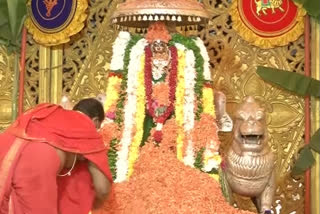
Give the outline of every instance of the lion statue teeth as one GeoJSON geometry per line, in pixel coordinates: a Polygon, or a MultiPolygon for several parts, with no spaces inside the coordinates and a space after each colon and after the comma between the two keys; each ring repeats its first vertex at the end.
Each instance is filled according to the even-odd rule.
{"type": "Polygon", "coordinates": [[[238,194],[252,198],[260,214],[261,213],[270,213],[275,189],[274,157],[268,145],[267,138],[268,140],[265,114],[264,109],[257,103],[253,97],[247,97],[236,113],[236,118],[234,126],[233,135],[234,136],[232,144],[228,151],[225,159],[226,165],[225,171],[225,176],[229,190],[238,194]]]}

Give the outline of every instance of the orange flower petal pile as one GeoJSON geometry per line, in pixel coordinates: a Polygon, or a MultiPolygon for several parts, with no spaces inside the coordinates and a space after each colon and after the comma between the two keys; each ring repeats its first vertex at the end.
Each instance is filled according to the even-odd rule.
{"type": "MultiPolygon", "coordinates": [[[[195,213],[200,214],[248,214],[252,212],[239,210],[228,204],[223,196],[219,185],[214,179],[209,177],[208,175],[197,170],[186,166],[176,158],[176,152],[173,148],[175,142],[164,138],[159,147],[151,143],[146,144],[142,149],[134,171],[132,176],[128,182],[118,183],[113,184],[112,194],[101,209],[93,212],[95,214],[191,214],[195,213]]],[[[167,128],[174,127],[173,122],[167,121],[167,128]]],[[[165,126],[163,131],[173,131],[167,130],[165,126]]],[[[173,133],[168,133],[172,138],[173,133]]]]}
{"type": "Polygon", "coordinates": [[[101,128],[99,132],[102,136],[104,142],[108,150],[110,147],[110,143],[112,139],[117,138],[119,139],[120,135],[120,130],[119,132],[118,127],[116,123],[110,123],[106,124],[101,128]]]}
{"type": "Polygon", "coordinates": [[[200,120],[195,122],[195,126],[192,132],[192,138],[195,143],[195,149],[198,151],[200,148],[205,147],[206,149],[207,143],[211,141],[209,140],[214,140],[215,144],[216,143],[215,147],[217,152],[219,147],[220,143],[217,132],[218,132],[215,120],[211,115],[207,114],[202,114],[200,120]]]}
{"type": "Polygon", "coordinates": [[[170,102],[169,97],[169,87],[164,83],[159,83],[153,86],[153,91],[152,98],[156,100],[160,106],[161,105],[168,106],[170,102]]]}

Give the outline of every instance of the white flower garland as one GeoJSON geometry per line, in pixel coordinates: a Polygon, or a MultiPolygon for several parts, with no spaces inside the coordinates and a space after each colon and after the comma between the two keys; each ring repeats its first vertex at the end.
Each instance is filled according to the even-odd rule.
{"type": "Polygon", "coordinates": [[[195,58],[194,54],[192,50],[187,50],[186,53],[186,57],[185,62],[186,60],[185,75],[185,87],[184,118],[184,127],[185,131],[189,132],[190,131],[194,128],[194,121],[195,117],[194,112],[195,97],[195,93],[194,89],[196,81],[195,80],[196,76],[195,65],[195,58]]]}
{"type": "Polygon", "coordinates": [[[210,62],[209,64],[210,59],[206,48],[202,40],[198,37],[194,40],[195,42],[195,43],[200,50],[200,53],[204,60],[203,67],[203,75],[205,80],[212,80],[211,76],[210,67],[210,62]]]}
{"type": "Polygon", "coordinates": [[[116,161],[117,174],[115,182],[121,182],[126,180],[128,169],[128,159],[129,149],[132,139],[132,133],[134,125],[134,117],[136,112],[137,98],[136,89],[137,91],[138,77],[138,73],[140,66],[140,58],[144,53],[144,49],[148,42],[144,39],[140,39],[136,45],[132,47],[130,55],[130,61],[128,67],[128,75],[127,88],[126,92],[128,96],[127,101],[124,108],[124,129],[122,137],[120,141],[120,148],[117,154],[117,163],[116,161]]]}
{"type": "MultiPolygon", "coordinates": [[[[212,171],[212,169],[218,169],[220,165],[221,160],[215,160],[217,159],[210,158],[207,163],[204,163],[204,167],[202,169],[203,171],[208,172],[212,171]]],[[[206,149],[205,152],[204,156],[211,156],[211,157],[215,155],[217,155],[218,157],[219,153],[217,152],[214,153],[208,149],[206,149]]],[[[211,142],[210,143],[211,145],[211,142]]]]}
{"type": "Polygon", "coordinates": [[[184,163],[189,166],[193,167],[194,166],[195,158],[195,153],[192,139],[191,134],[190,134],[194,127],[195,114],[194,110],[195,102],[195,93],[194,89],[196,81],[195,78],[196,78],[195,63],[195,58],[194,54],[192,50],[187,50],[186,52],[186,56],[185,63],[186,61],[185,74],[185,89],[184,110],[184,128],[185,132],[189,135],[188,139],[188,143],[186,155],[184,158],[184,163]]]}
{"type": "Polygon", "coordinates": [[[122,31],[121,31],[115,41],[113,45],[113,52],[111,61],[110,66],[110,70],[114,71],[118,70],[122,70],[124,66],[124,59],[125,51],[129,41],[130,41],[131,37],[130,33],[122,31]]]}
{"type": "Polygon", "coordinates": [[[195,56],[192,50],[187,50],[185,46],[181,44],[175,44],[176,48],[179,50],[184,51],[186,52],[185,59],[185,63],[186,63],[184,71],[185,75],[185,79],[184,77],[185,82],[184,107],[184,130],[187,136],[187,143],[188,143],[186,151],[186,155],[183,159],[184,163],[189,166],[193,167],[194,165],[195,159],[195,155],[192,138],[191,136],[191,132],[194,127],[195,114],[194,110],[195,100],[195,94],[194,89],[196,81],[195,60],[195,56]]]}

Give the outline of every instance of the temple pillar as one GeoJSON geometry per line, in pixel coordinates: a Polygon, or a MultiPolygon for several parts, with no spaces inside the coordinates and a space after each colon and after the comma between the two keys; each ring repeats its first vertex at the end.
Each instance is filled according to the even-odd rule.
{"type": "Polygon", "coordinates": [[[59,103],[62,95],[63,61],[63,50],[61,46],[54,47],[50,47],[40,46],[39,57],[40,62],[39,65],[39,103],[47,102],[54,103],[59,103]]]}

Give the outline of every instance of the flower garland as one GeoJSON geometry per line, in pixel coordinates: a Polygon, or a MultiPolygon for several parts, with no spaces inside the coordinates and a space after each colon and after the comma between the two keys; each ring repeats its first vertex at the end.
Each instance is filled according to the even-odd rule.
{"type": "Polygon", "coordinates": [[[214,98],[214,95],[212,87],[204,86],[203,91],[203,113],[205,113],[211,115],[213,117],[215,117],[214,98]]]}
{"type": "MultiPolygon", "coordinates": [[[[214,97],[213,90],[211,86],[211,76],[209,66],[209,58],[207,52],[203,43],[199,37],[197,40],[188,39],[180,35],[173,36],[173,41],[177,41],[176,46],[180,44],[193,53],[196,59],[186,59],[187,64],[184,73],[186,79],[192,70],[188,71],[187,66],[192,67],[192,63],[196,62],[195,63],[195,69],[197,72],[197,77],[194,89],[197,95],[198,107],[196,114],[196,118],[199,119],[202,112],[211,116],[210,121],[207,126],[214,128],[213,132],[211,137],[206,137],[205,138],[206,134],[198,135],[197,140],[192,138],[185,128],[189,125],[193,127],[192,123],[188,123],[185,117],[183,122],[186,133],[185,138],[187,139],[181,140],[181,136],[180,132],[177,141],[179,147],[177,148],[178,152],[177,155],[180,160],[182,152],[180,149],[183,148],[183,141],[187,141],[186,149],[184,149],[186,155],[183,159],[185,164],[188,165],[193,166],[195,162],[195,150],[193,146],[193,140],[198,143],[199,139],[200,140],[208,143],[202,146],[206,149],[202,152],[203,170],[209,172],[213,169],[217,169],[221,158],[218,153],[213,151],[212,146],[220,143],[217,136],[217,131],[215,128],[215,124],[214,119],[215,115],[214,106],[214,97]],[[204,74],[207,80],[211,87],[207,87],[204,83],[204,74]],[[206,74],[203,72],[206,71],[206,74]]],[[[186,101],[188,101],[188,93],[185,93],[185,100],[184,111],[189,108],[195,106],[190,103],[187,104],[186,101]]],[[[184,87],[188,88],[187,83],[184,87]]],[[[189,115],[188,113],[184,113],[184,115],[189,115]]],[[[213,174],[214,177],[218,175],[213,174]]]]}
{"type": "Polygon", "coordinates": [[[114,116],[109,115],[112,114],[116,111],[115,106],[116,108],[115,104],[116,104],[119,97],[120,86],[121,84],[122,78],[117,75],[113,75],[115,74],[110,72],[108,80],[108,83],[106,93],[107,94],[106,99],[104,105],[105,112],[109,113],[109,114],[108,118],[113,119],[115,119],[114,116]]]}
{"type": "Polygon", "coordinates": [[[147,101],[147,111],[150,116],[152,116],[157,124],[156,131],[153,136],[156,142],[160,142],[162,138],[162,134],[161,130],[164,123],[172,113],[174,109],[175,91],[176,91],[177,67],[178,62],[177,61],[177,49],[173,46],[169,47],[172,56],[171,69],[169,79],[169,89],[170,87],[169,94],[169,105],[165,111],[161,116],[157,116],[155,113],[155,109],[153,105],[152,94],[152,68],[151,64],[152,52],[150,46],[148,46],[145,50],[145,86],[147,101]]]}
{"type": "Polygon", "coordinates": [[[206,48],[202,40],[198,37],[197,38],[193,40],[197,46],[200,50],[200,53],[204,61],[203,66],[203,75],[206,82],[203,88],[203,112],[211,115],[215,117],[214,102],[214,96],[212,86],[212,82],[210,67],[210,62],[209,64],[210,59],[206,48]]]}
{"type": "Polygon", "coordinates": [[[127,83],[128,67],[130,60],[130,54],[133,46],[135,46],[138,41],[142,39],[143,38],[139,35],[133,35],[127,46],[125,50],[124,61],[124,66],[122,74],[121,91],[119,96],[119,100],[116,107],[117,109],[116,113],[115,122],[120,126],[123,121],[123,111],[124,103],[126,96],[127,83]]]}
{"type": "Polygon", "coordinates": [[[184,163],[189,166],[193,167],[194,161],[195,161],[192,135],[190,134],[194,127],[195,115],[194,109],[195,101],[195,95],[194,91],[196,74],[195,69],[195,58],[194,54],[192,50],[188,50],[187,49],[185,58],[186,64],[184,72],[185,76],[185,84],[184,107],[184,131],[188,134],[186,135],[187,141],[186,154],[184,158],[184,163]]]}
{"type": "Polygon", "coordinates": [[[185,89],[184,110],[184,128],[186,132],[190,132],[193,129],[194,125],[194,106],[195,98],[194,87],[196,82],[195,80],[196,76],[195,69],[195,58],[194,54],[192,50],[188,50],[187,49],[185,58],[186,64],[184,71],[185,77],[184,79],[185,83],[185,89]]]}
{"type": "Polygon", "coordinates": [[[117,151],[117,145],[119,144],[119,140],[120,130],[118,130],[118,128],[117,124],[110,121],[109,121],[102,123],[102,127],[99,131],[103,139],[104,144],[105,144],[107,149],[108,161],[112,175],[114,181],[116,177],[116,173],[117,151]]]}
{"type": "Polygon", "coordinates": [[[135,119],[136,131],[131,144],[130,149],[128,163],[129,161],[129,167],[127,177],[128,178],[132,175],[134,167],[134,164],[138,158],[140,145],[142,137],[143,137],[143,128],[145,116],[145,96],[144,79],[145,57],[145,55],[142,55],[140,61],[140,67],[138,75],[138,85],[136,93],[137,95],[137,102],[135,119]]]}
{"type": "Polygon", "coordinates": [[[131,39],[131,37],[130,33],[122,31],[120,32],[119,32],[118,36],[115,41],[113,47],[113,54],[111,59],[110,68],[111,71],[123,70],[124,66],[124,59],[127,45],[131,39]]]}
{"type": "Polygon", "coordinates": [[[185,57],[184,46],[183,46],[179,44],[175,44],[178,51],[178,61],[179,59],[178,68],[178,72],[177,79],[178,77],[176,90],[175,111],[175,117],[178,127],[177,148],[177,158],[181,161],[183,161],[183,149],[184,135],[183,126],[184,120],[183,122],[184,116],[184,111],[183,107],[184,101],[185,86],[184,75],[184,70],[186,62],[185,61],[185,57]]]}
{"type": "Polygon", "coordinates": [[[211,77],[210,64],[209,62],[210,60],[207,49],[206,48],[202,40],[201,40],[198,36],[194,41],[196,45],[200,50],[200,53],[204,61],[203,64],[203,75],[205,80],[207,81],[211,81],[212,79],[211,77]]]}
{"type": "Polygon", "coordinates": [[[117,139],[112,139],[110,143],[110,147],[107,153],[108,157],[108,161],[109,165],[113,180],[117,179],[116,178],[116,174],[117,170],[116,168],[117,156],[118,158],[117,153],[117,151],[116,147],[118,143],[119,143],[117,139]]]}
{"type": "Polygon", "coordinates": [[[183,35],[177,34],[172,35],[172,40],[168,43],[172,45],[176,43],[179,43],[183,45],[188,49],[192,50],[195,56],[195,66],[197,75],[196,76],[196,83],[194,89],[194,90],[196,94],[198,103],[197,106],[196,115],[196,119],[199,120],[200,116],[203,111],[203,105],[201,101],[202,99],[202,89],[204,81],[203,72],[203,66],[204,60],[200,53],[200,48],[196,45],[194,40],[190,38],[182,36],[183,35]]]}
{"type": "Polygon", "coordinates": [[[140,67],[140,58],[144,53],[144,48],[147,44],[147,41],[144,39],[140,39],[132,48],[130,52],[130,61],[128,65],[128,82],[126,91],[127,97],[126,104],[123,109],[124,113],[124,123],[122,136],[120,142],[120,148],[117,153],[118,157],[118,160],[116,164],[117,168],[117,177],[115,182],[121,182],[125,180],[127,175],[128,169],[128,161],[129,147],[131,143],[135,119],[134,121],[135,112],[136,114],[137,96],[136,92],[138,85],[138,74],[140,67]]]}

